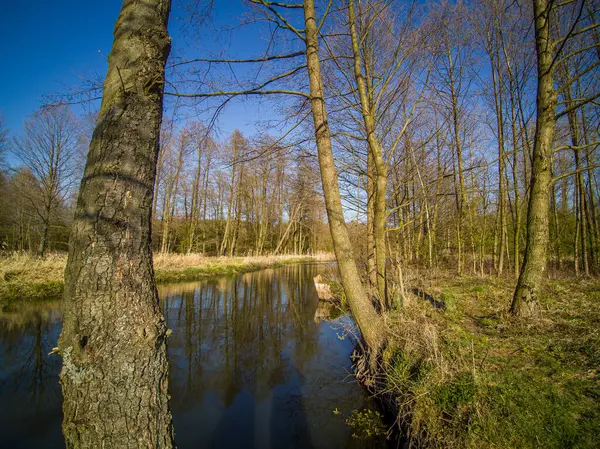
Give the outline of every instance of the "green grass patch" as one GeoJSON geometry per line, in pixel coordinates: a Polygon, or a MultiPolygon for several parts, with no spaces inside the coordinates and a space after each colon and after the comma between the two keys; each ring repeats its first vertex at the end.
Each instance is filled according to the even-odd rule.
{"type": "Polygon", "coordinates": [[[470,439],[478,436],[485,441],[498,447],[589,448],[597,447],[600,430],[600,417],[598,407],[598,387],[588,381],[569,379],[561,381],[553,381],[543,376],[543,372],[524,371],[506,372],[491,374],[479,399],[482,414],[480,420],[482,429],[470,439]]]}
{"type": "Polygon", "coordinates": [[[453,306],[450,311],[434,310],[427,302],[415,300],[404,310],[390,317],[392,332],[396,337],[384,354],[385,388],[396,397],[399,416],[414,443],[424,447],[445,448],[597,448],[600,432],[600,309],[597,305],[600,298],[600,283],[596,281],[563,281],[550,283],[544,291],[545,311],[542,318],[536,321],[512,318],[506,313],[512,291],[512,283],[492,278],[486,286],[481,280],[463,279],[448,279],[447,284],[434,293],[453,306]]]}
{"type": "Polygon", "coordinates": [[[457,410],[467,405],[472,405],[476,397],[477,391],[473,374],[470,372],[461,372],[445,383],[437,387],[434,391],[433,396],[437,407],[445,413],[452,414],[457,410]]]}
{"type": "Polygon", "coordinates": [[[5,282],[0,284],[0,300],[5,301],[29,300],[50,299],[61,298],[63,291],[63,282],[59,281],[53,281],[38,283],[23,283],[16,281],[11,282],[5,282]]]}

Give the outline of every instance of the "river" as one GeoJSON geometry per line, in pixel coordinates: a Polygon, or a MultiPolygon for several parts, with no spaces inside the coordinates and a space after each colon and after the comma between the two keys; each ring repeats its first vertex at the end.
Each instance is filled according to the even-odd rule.
{"type": "MultiPolygon", "coordinates": [[[[242,448],[246,449],[317,448],[387,448],[382,438],[360,439],[352,436],[360,431],[349,426],[345,421],[354,410],[376,409],[377,405],[352,377],[350,357],[354,343],[347,331],[352,328],[350,318],[338,312],[331,316],[331,308],[319,302],[311,278],[332,268],[326,264],[298,264],[237,275],[186,283],[159,285],[163,313],[172,332],[168,342],[170,391],[176,441],[178,448],[242,448]]],[[[4,448],[64,448],[61,432],[61,394],[58,378],[61,365],[60,356],[48,354],[56,344],[61,328],[60,300],[9,304],[0,313],[0,438],[4,448]]]]}

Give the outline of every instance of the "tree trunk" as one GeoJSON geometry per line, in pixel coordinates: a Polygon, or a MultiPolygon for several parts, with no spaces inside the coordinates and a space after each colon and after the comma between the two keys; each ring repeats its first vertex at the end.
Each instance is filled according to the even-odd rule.
{"type": "Polygon", "coordinates": [[[386,275],[385,271],[386,263],[385,233],[386,213],[387,168],[383,158],[381,145],[376,135],[374,110],[363,74],[359,41],[356,30],[353,0],[349,0],[349,22],[353,53],[354,73],[360,100],[364,127],[372,163],[374,163],[376,176],[373,211],[373,236],[375,251],[376,285],[382,310],[389,305],[386,298],[386,275]]]}
{"type": "Polygon", "coordinates": [[[194,173],[194,177],[192,185],[191,212],[191,218],[188,225],[188,239],[187,254],[191,254],[194,248],[194,243],[196,232],[199,222],[200,217],[201,201],[200,189],[201,179],[202,155],[202,150],[200,142],[196,142],[197,160],[197,165],[194,173]]]}
{"type": "Polygon", "coordinates": [[[376,256],[374,224],[375,218],[375,185],[374,181],[375,177],[375,171],[373,165],[373,157],[371,152],[369,149],[367,156],[367,265],[369,282],[372,289],[377,287],[377,277],[376,256]]]}
{"type": "Polygon", "coordinates": [[[161,253],[166,253],[170,252],[171,246],[170,238],[171,225],[176,214],[177,208],[177,199],[181,175],[183,167],[186,145],[186,138],[185,134],[180,135],[179,150],[177,160],[177,164],[173,182],[167,194],[169,199],[167,207],[168,207],[165,223],[163,227],[163,232],[161,248],[161,253]]]}
{"type": "MultiPolygon", "coordinates": [[[[586,189],[584,181],[584,174],[581,172],[582,166],[579,148],[573,150],[576,173],[574,182],[575,200],[576,235],[574,243],[575,263],[577,275],[579,275],[579,262],[581,261],[585,274],[589,276],[590,272],[589,268],[588,227],[589,222],[586,189]],[[581,254],[581,260],[578,259],[581,254]]],[[[572,92],[574,86],[569,84],[570,71],[568,61],[565,61],[560,67],[558,74],[559,85],[563,90],[564,100],[569,104],[573,104],[574,98],[578,98],[582,94],[576,90],[572,92]]],[[[581,144],[578,114],[576,110],[571,110],[567,115],[571,140],[571,144],[576,148],[581,144]]]]}
{"type": "Polygon", "coordinates": [[[499,239],[498,262],[496,269],[499,276],[502,274],[504,265],[504,256],[506,245],[505,233],[506,227],[505,172],[504,145],[504,123],[502,97],[502,76],[500,66],[499,56],[496,49],[489,48],[492,71],[493,87],[497,129],[498,159],[498,180],[499,184],[498,195],[498,228],[496,232],[499,232],[499,239]]]}
{"type": "Polygon", "coordinates": [[[554,231],[554,235],[553,244],[556,260],[556,268],[561,271],[562,265],[560,248],[559,233],[559,228],[557,208],[556,199],[556,193],[555,186],[554,183],[551,187],[551,208],[552,216],[554,231]]]}
{"type": "Polygon", "coordinates": [[[514,194],[514,212],[513,239],[514,275],[518,279],[520,263],[520,252],[519,248],[521,215],[521,202],[518,178],[518,140],[516,126],[516,118],[514,100],[511,87],[511,122],[513,145],[513,163],[512,170],[514,194]]]}
{"type": "Polygon", "coordinates": [[[537,96],[537,116],[530,185],[530,194],[528,206],[525,255],[510,310],[514,315],[530,316],[539,314],[539,302],[538,293],[546,271],[547,248],[549,237],[549,196],[551,176],[552,146],[555,122],[555,111],[557,103],[557,94],[554,87],[553,65],[554,47],[549,31],[550,7],[547,0],[533,0],[538,77],[537,96]]]}
{"type": "Polygon", "coordinates": [[[466,191],[464,177],[462,147],[462,142],[460,136],[460,121],[458,103],[459,99],[456,90],[454,71],[454,65],[451,52],[448,45],[447,51],[449,83],[451,96],[452,129],[451,133],[454,141],[455,153],[456,157],[458,180],[458,187],[455,184],[457,204],[457,226],[456,230],[457,240],[457,269],[458,275],[461,275],[463,270],[463,234],[466,200],[466,191]]]}
{"type": "Polygon", "coordinates": [[[44,258],[46,254],[48,243],[50,223],[50,213],[49,208],[46,211],[46,215],[42,222],[43,227],[41,239],[39,247],[38,254],[40,258],[44,258]]]}
{"type": "Polygon", "coordinates": [[[233,157],[232,164],[231,181],[228,200],[227,218],[224,231],[223,239],[220,246],[219,253],[221,255],[226,255],[229,242],[229,236],[231,229],[231,223],[235,197],[236,193],[236,173],[237,165],[238,143],[234,139],[233,144],[233,157]]]}
{"type": "Polygon", "coordinates": [[[114,30],[114,41],[103,91],[103,101],[90,147],[72,229],[68,261],[65,275],[64,324],[58,345],[63,362],[60,378],[63,394],[63,432],[67,448],[173,448],[173,429],[168,403],[168,366],[166,350],[166,327],[160,311],[152,264],[151,241],[151,214],[161,120],[165,65],[170,49],[167,24],[171,1],[167,0],[125,0],[114,30]]]}
{"type": "Polygon", "coordinates": [[[342,284],[351,310],[366,344],[371,351],[371,362],[376,361],[374,356],[380,350],[385,338],[383,323],[367,295],[361,282],[355,261],[352,246],[343,213],[337,175],[332,152],[330,131],[325,104],[318,49],[318,33],[315,14],[314,0],[304,0],[304,14],[306,34],[306,50],[310,89],[310,96],[324,197],[334,249],[338,263],[342,284]]]}

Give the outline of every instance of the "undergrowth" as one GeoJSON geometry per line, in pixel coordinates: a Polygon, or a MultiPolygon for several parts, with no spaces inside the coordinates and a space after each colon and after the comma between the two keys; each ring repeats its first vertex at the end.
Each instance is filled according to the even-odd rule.
{"type": "Polygon", "coordinates": [[[388,318],[392,342],[384,353],[383,370],[385,392],[395,397],[400,420],[414,444],[423,447],[468,448],[596,448],[600,432],[600,282],[591,280],[564,280],[550,282],[543,292],[543,317],[538,320],[517,319],[506,314],[513,287],[511,281],[495,279],[454,279],[440,281],[443,288],[429,287],[429,293],[445,303],[446,309],[436,311],[425,301],[413,296],[403,310],[393,312],[388,318]]]}

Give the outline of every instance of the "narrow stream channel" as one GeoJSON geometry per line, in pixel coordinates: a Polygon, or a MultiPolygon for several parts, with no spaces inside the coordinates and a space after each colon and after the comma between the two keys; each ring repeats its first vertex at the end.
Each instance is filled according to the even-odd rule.
{"type": "MultiPolygon", "coordinates": [[[[287,266],[250,273],[195,282],[159,286],[164,316],[173,332],[169,339],[170,391],[177,446],[181,448],[274,448],[382,448],[388,446],[380,439],[365,440],[352,437],[355,431],[344,422],[353,410],[376,409],[376,404],[353,379],[349,357],[354,343],[344,332],[350,322],[346,316],[331,317],[328,309],[319,303],[311,278],[329,269],[326,265],[306,264],[287,266]]],[[[47,354],[56,343],[61,327],[60,300],[6,306],[0,313],[0,437],[4,448],[64,448],[61,433],[61,395],[58,381],[61,359],[47,354]]]]}

